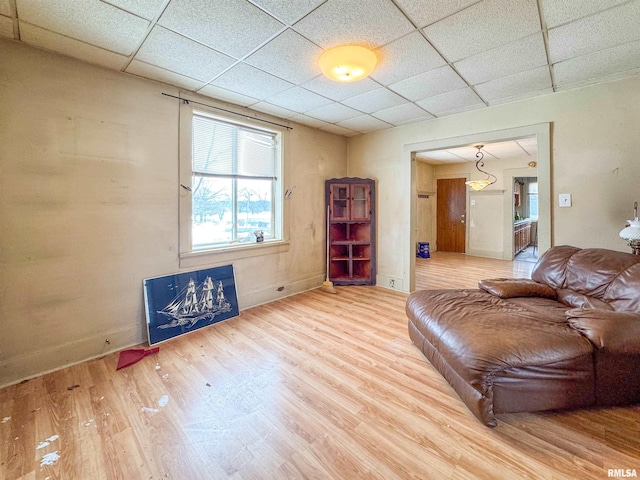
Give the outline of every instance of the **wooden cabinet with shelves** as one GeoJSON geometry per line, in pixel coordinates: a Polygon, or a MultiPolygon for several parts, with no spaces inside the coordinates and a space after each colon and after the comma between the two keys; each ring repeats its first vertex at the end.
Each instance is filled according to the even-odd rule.
{"type": "Polygon", "coordinates": [[[325,192],[327,205],[329,206],[329,277],[335,285],[375,285],[376,272],[375,263],[375,216],[373,211],[375,203],[375,183],[372,179],[352,178],[327,179],[325,192]]]}
{"type": "Polygon", "coordinates": [[[514,223],[514,255],[515,255],[527,248],[531,242],[531,222],[528,220],[524,220],[514,223]]]}

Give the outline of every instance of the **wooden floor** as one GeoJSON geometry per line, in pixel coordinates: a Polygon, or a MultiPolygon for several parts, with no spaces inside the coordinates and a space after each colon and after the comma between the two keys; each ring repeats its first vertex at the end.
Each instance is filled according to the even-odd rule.
{"type": "MultiPolygon", "coordinates": [[[[640,408],[618,408],[558,413],[502,415],[494,430],[480,424],[409,340],[404,309],[406,295],[377,287],[339,287],[337,296],[313,291],[244,311],[238,318],[203,329],[161,345],[160,353],[128,368],[116,372],[117,355],[111,355],[0,390],[0,479],[307,479],[604,479],[610,469],[635,469],[640,473],[640,408]]],[[[530,267],[457,255],[434,254],[431,259],[418,262],[418,283],[429,286],[474,286],[479,277],[526,276],[530,267]]]]}

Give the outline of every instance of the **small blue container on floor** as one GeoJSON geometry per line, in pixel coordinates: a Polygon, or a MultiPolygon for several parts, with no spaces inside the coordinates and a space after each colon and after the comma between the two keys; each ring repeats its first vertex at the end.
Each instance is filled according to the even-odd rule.
{"type": "Polygon", "coordinates": [[[420,258],[430,258],[430,247],[429,242],[418,242],[417,249],[417,257],[420,258]]]}

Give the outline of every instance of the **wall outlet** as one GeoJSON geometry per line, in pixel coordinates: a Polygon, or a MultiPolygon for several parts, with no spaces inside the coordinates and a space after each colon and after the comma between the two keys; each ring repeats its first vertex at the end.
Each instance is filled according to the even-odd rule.
{"type": "Polygon", "coordinates": [[[394,279],[390,279],[389,282],[389,287],[391,288],[395,288],[395,281],[394,279]]]}
{"type": "Polygon", "coordinates": [[[571,207],[572,205],[571,194],[559,194],[559,207],[571,207]]]}

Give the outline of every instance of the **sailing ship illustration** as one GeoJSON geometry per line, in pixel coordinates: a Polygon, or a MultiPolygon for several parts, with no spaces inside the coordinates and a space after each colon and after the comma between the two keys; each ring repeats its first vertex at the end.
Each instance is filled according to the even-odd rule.
{"type": "Polygon", "coordinates": [[[193,327],[199,320],[207,320],[212,321],[216,315],[231,311],[231,303],[225,298],[222,281],[217,281],[217,286],[209,275],[204,281],[198,285],[191,277],[188,283],[170,303],[162,309],[156,312],[171,318],[169,323],[160,325],[156,328],[167,328],[179,326],[193,327]],[[214,299],[214,288],[216,291],[214,299]]]}

